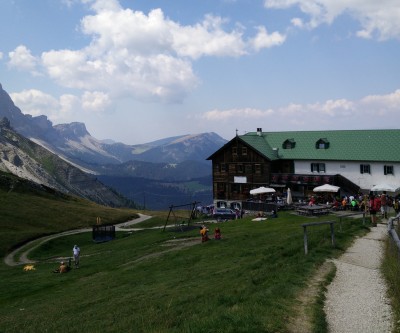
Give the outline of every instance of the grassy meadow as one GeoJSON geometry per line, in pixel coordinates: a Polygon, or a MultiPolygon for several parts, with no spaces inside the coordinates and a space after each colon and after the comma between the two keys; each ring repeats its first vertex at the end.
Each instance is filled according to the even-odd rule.
{"type": "MultiPolygon", "coordinates": [[[[105,243],[93,243],[90,233],[75,234],[50,240],[32,251],[28,257],[37,261],[34,271],[24,271],[22,266],[8,266],[0,263],[0,332],[214,332],[288,332],[288,324],[296,314],[295,310],[299,303],[296,297],[326,258],[339,255],[350,243],[354,237],[366,231],[361,219],[350,218],[335,226],[336,248],[332,248],[329,225],[309,229],[309,255],[304,254],[302,223],[338,219],[334,216],[311,218],[296,216],[289,211],[280,213],[278,218],[259,222],[251,221],[251,217],[217,224],[222,229],[222,241],[211,239],[216,224],[209,224],[211,240],[201,244],[198,227],[185,231],[169,229],[147,229],[134,232],[128,229],[118,232],[115,240],[105,243]],[[60,259],[71,256],[74,243],[81,247],[81,267],[66,274],[52,273],[60,259]]],[[[116,223],[133,217],[132,210],[115,210],[72,199],[55,199],[22,193],[0,192],[2,210],[0,242],[3,255],[17,244],[38,236],[90,225],[100,215],[104,221],[116,223]]],[[[156,212],[153,218],[140,224],[141,227],[164,226],[167,212],[156,212]]],[[[315,322],[321,322],[323,314],[316,314],[315,322]]]]}
{"type": "MultiPolygon", "coordinates": [[[[384,252],[384,259],[382,267],[382,270],[388,284],[389,295],[391,299],[394,316],[394,320],[395,324],[394,332],[400,332],[400,254],[399,250],[395,244],[392,239],[388,238],[385,243],[384,252]]],[[[400,234],[400,227],[397,223],[396,231],[399,236],[400,234]]]]}

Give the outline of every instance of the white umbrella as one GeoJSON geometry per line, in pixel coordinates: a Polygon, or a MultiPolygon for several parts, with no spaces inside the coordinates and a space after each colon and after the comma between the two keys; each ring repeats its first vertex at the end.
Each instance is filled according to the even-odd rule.
{"type": "Polygon", "coordinates": [[[339,191],[340,187],[328,184],[325,184],[314,188],[313,191],[316,192],[330,192],[335,193],[339,191]]]}
{"type": "Polygon", "coordinates": [[[293,202],[292,197],[291,190],[289,187],[287,191],[287,196],[286,201],[288,205],[291,205],[293,202]]]}
{"type": "Polygon", "coordinates": [[[383,184],[374,185],[371,189],[371,191],[382,191],[393,192],[397,192],[399,189],[399,187],[394,186],[396,185],[391,185],[383,183],[383,184]]]}
{"type": "Polygon", "coordinates": [[[250,194],[253,195],[267,193],[272,193],[276,192],[275,189],[271,188],[263,187],[264,186],[254,189],[250,190],[250,194]]]}

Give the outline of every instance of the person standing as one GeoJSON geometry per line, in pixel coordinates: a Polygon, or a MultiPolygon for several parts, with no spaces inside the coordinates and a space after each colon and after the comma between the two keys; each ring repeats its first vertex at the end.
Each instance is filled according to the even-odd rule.
{"type": "Polygon", "coordinates": [[[371,225],[372,227],[376,227],[377,225],[377,219],[376,215],[379,210],[380,210],[381,204],[380,198],[375,196],[376,195],[372,194],[370,196],[369,204],[369,208],[371,219],[371,225]]]}
{"type": "Polygon", "coordinates": [[[203,225],[200,229],[200,233],[202,242],[203,243],[209,240],[208,233],[209,229],[205,228],[207,227],[203,225]]]}
{"type": "Polygon", "coordinates": [[[79,268],[80,258],[80,248],[76,245],[74,245],[73,250],[74,264],[75,268],[79,268]]]}
{"type": "Polygon", "coordinates": [[[214,234],[214,239],[219,240],[221,239],[221,231],[219,227],[217,227],[216,229],[215,227],[214,234]]]}

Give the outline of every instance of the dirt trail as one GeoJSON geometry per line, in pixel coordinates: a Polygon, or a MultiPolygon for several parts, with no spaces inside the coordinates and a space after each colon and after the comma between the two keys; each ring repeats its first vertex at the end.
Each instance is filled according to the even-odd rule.
{"type": "MultiPolygon", "coordinates": [[[[5,264],[9,266],[14,266],[28,264],[33,263],[36,261],[29,260],[28,256],[31,251],[40,246],[44,243],[52,239],[68,235],[87,232],[91,232],[93,230],[90,228],[84,228],[80,229],[67,231],[52,235],[43,237],[29,242],[16,249],[7,255],[4,259],[5,264]],[[18,261],[14,260],[17,253],[23,250],[19,257],[18,261]]],[[[150,216],[139,213],[139,218],[118,224],[116,226],[116,231],[135,231],[142,230],[139,228],[127,228],[127,227],[144,221],[152,217],[150,216]]]]}

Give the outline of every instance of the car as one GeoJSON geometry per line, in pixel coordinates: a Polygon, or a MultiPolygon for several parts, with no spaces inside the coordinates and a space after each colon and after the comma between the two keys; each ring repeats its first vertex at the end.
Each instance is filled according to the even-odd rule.
{"type": "Polygon", "coordinates": [[[226,209],[218,208],[214,210],[213,217],[214,218],[218,221],[225,220],[232,220],[236,219],[236,212],[231,209],[226,209]]]}

